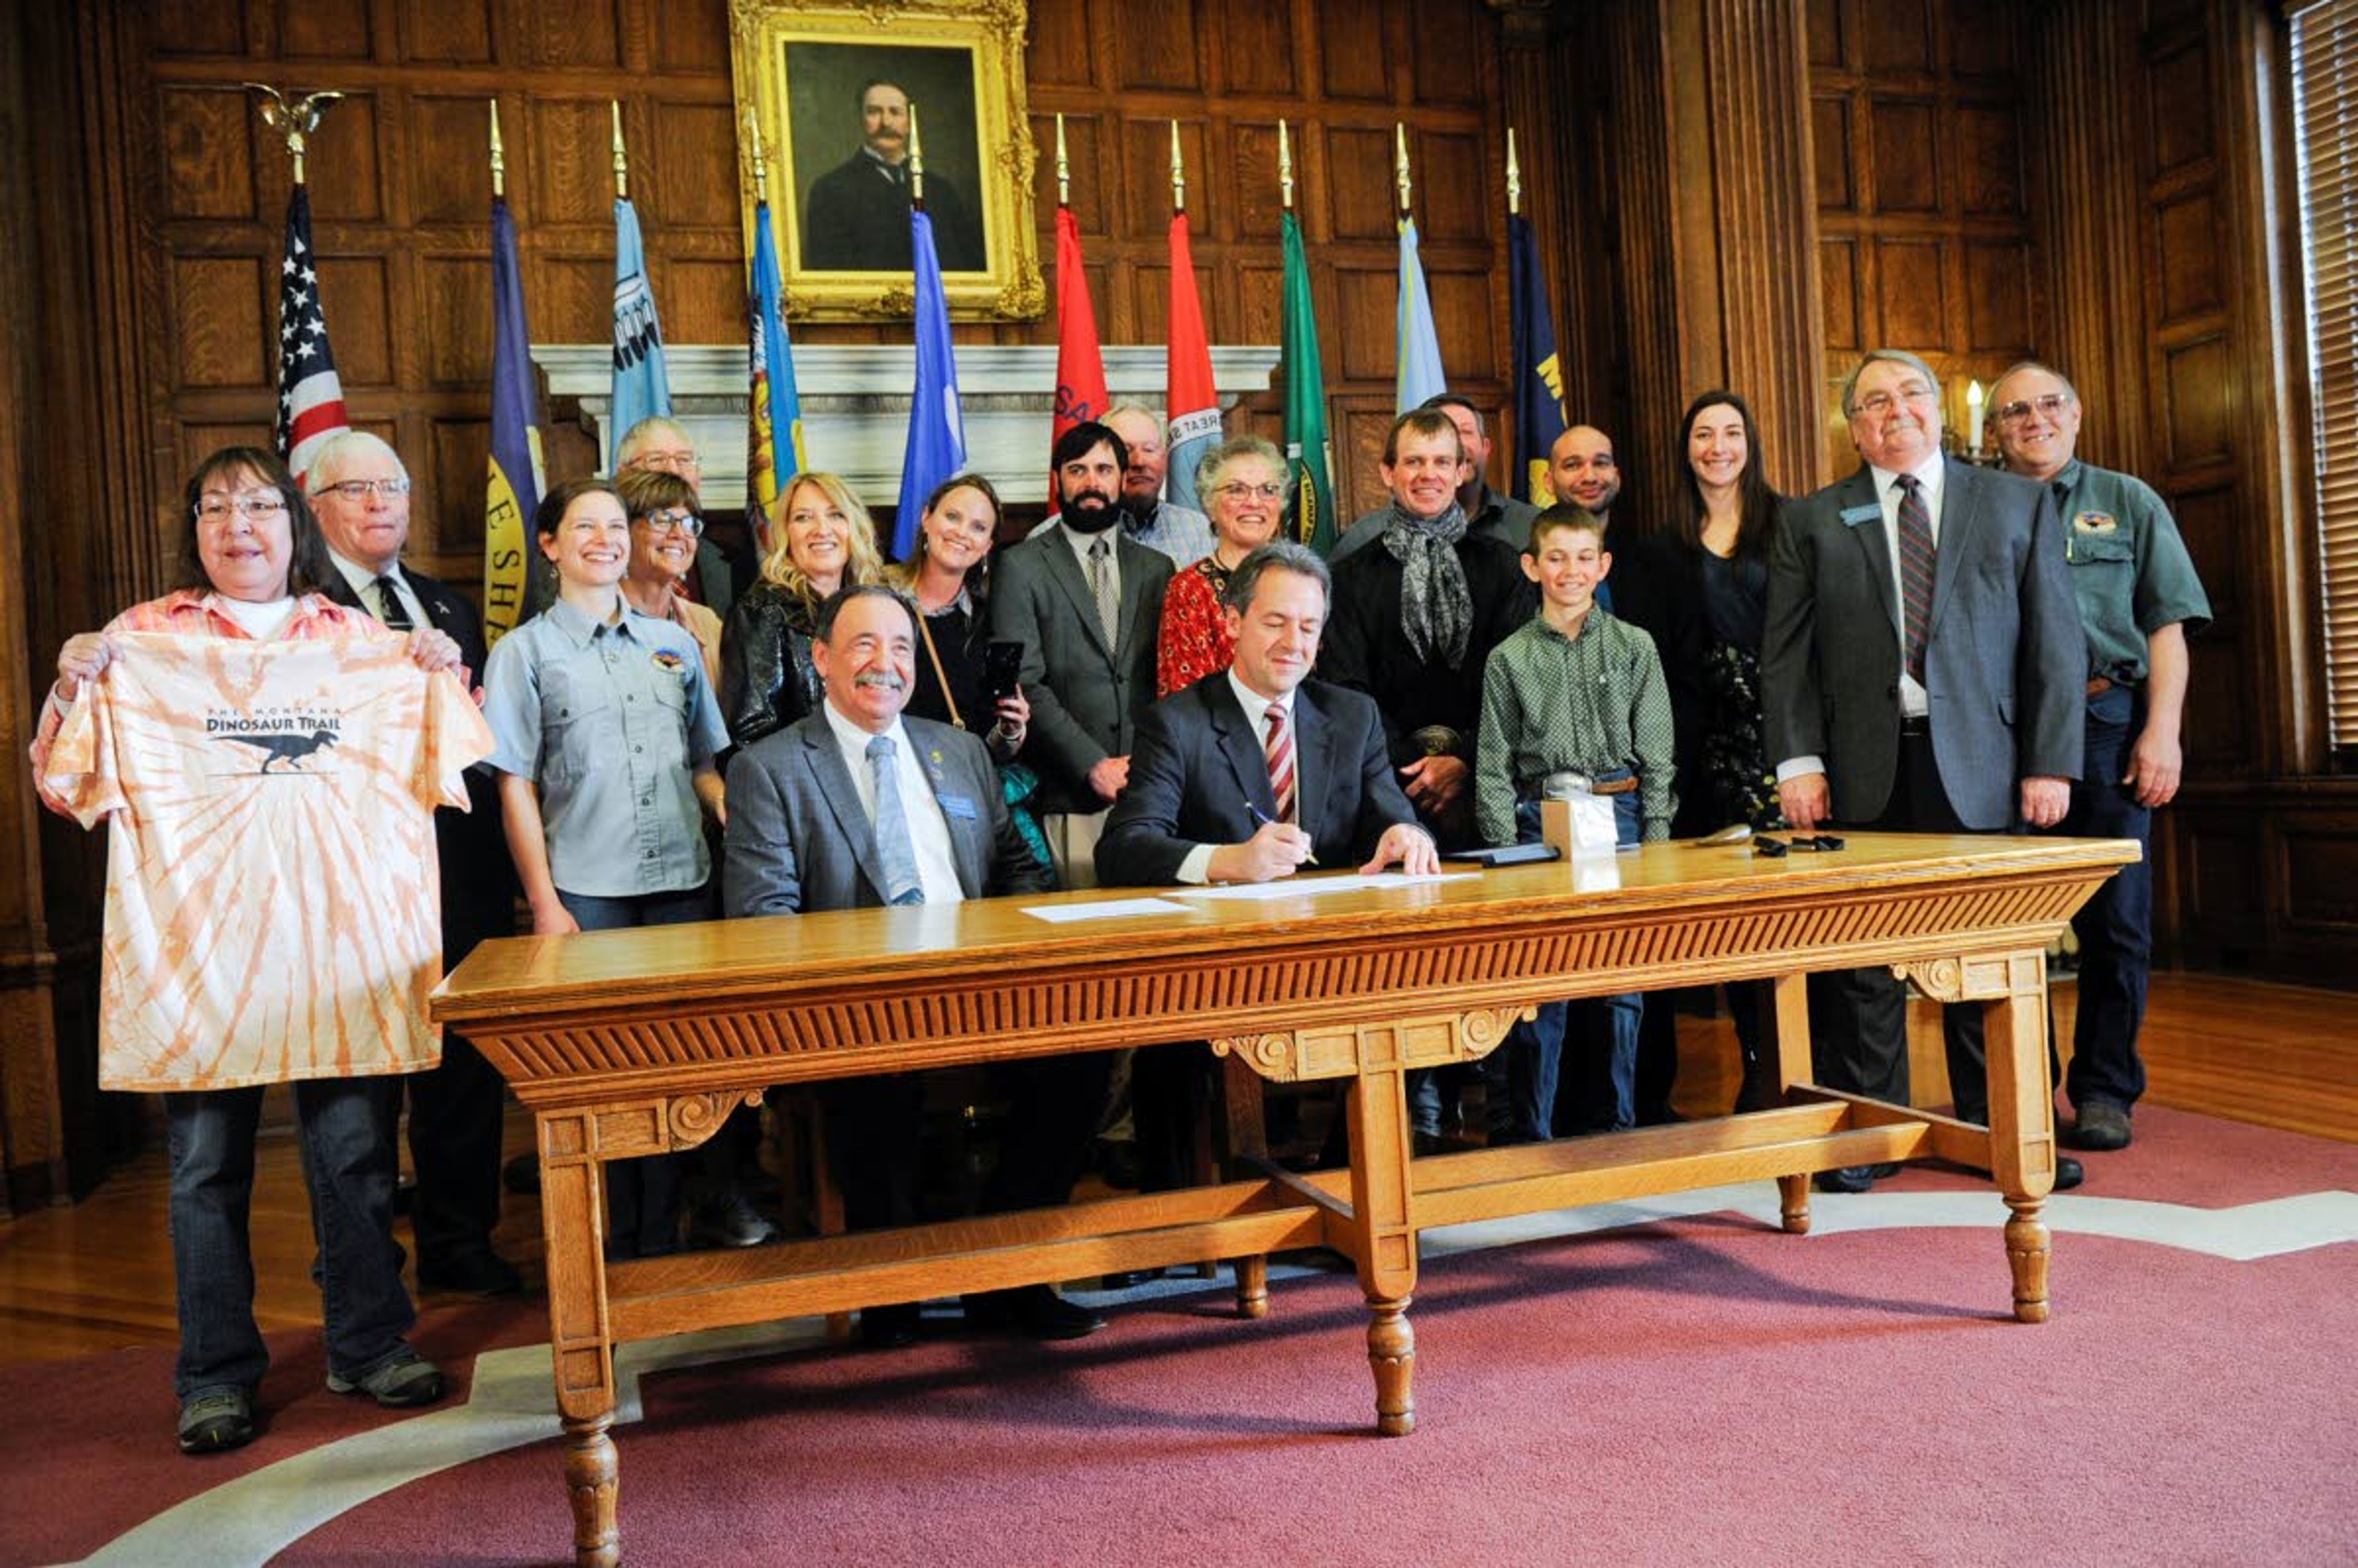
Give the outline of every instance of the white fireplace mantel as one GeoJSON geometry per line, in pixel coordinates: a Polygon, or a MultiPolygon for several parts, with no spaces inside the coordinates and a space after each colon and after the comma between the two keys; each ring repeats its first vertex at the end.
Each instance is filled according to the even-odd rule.
{"type": "MultiPolygon", "coordinates": [[[[911,345],[810,345],[794,349],[807,466],[838,473],[880,510],[896,502],[914,372],[914,350],[911,345]]],[[[1057,348],[1047,345],[961,345],[955,351],[970,469],[988,476],[1011,505],[1040,503],[1045,500],[1057,348]]],[[[707,507],[728,511],[744,506],[748,397],[746,350],[741,346],[680,345],[665,348],[674,417],[688,431],[703,460],[702,495],[707,507]]],[[[538,344],[530,350],[553,398],[577,402],[583,423],[598,439],[601,468],[610,465],[616,432],[610,429],[611,350],[607,344],[538,344]]],[[[1107,345],[1102,351],[1110,396],[1161,409],[1167,371],[1163,345],[1107,345]]],[[[1215,386],[1222,410],[1268,387],[1281,351],[1274,346],[1215,346],[1211,351],[1215,386]]]]}

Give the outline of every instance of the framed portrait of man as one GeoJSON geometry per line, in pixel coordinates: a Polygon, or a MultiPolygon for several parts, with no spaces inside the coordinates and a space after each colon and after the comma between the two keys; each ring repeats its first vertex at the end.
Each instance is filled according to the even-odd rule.
{"type": "Polygon", "coordinates": [[[921,189],[952,317],[968,319],[1034,319],[1046,308],[1032,213],[1033,145],[1028,129],[1021,70],[1024,9],[1003,0],[926,0],[894,7],[787,4],[781,0],[732,0],[732,50],[741,116],[749,106],[760,123],[770,168],[788,314],[806,319],[872,319],[913,313],[911,208],[921,189]]]}

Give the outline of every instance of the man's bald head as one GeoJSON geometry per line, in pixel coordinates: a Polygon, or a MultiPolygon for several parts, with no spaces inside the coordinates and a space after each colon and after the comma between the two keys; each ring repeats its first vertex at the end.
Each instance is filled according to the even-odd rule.
{"type": "Polygon", "coordinates": [[[1595,427],[1576,424],[1559,437],[1552,448],[1549,474],[1550,485],[1557,500],[1597,515],[1607,514],[1620,492],[1621,478],[1611,438],[1595,427]]]}

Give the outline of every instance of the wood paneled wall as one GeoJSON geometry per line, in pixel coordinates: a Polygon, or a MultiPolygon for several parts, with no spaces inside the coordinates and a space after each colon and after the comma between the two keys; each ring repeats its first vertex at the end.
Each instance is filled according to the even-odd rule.
{"type": "MultiPolygon", "coordinates": [[[[2024,166],[2020,64],[2021,18],[2030,7],[1963,0],[1809,0],[1809,61],[1828,408],[1839,382],[1866,348],[1893,347],[1920,352],[1944,376],[1949,422],[1963,430],[1967,381],[1988,383],[2042,339],[2039,253],[2034,243],[2024,166]]],[[[1857,463],[1846,429],[1836,416],[1825,424],[1825,478],[1847,471],[1857,463]]]]}

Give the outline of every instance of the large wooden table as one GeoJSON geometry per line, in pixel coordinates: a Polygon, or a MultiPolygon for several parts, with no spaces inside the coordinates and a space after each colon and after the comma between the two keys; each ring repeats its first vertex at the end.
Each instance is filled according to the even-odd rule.
{"type": "Polygon", "coordinates": [[[1777,1178],[1785,1229],[1805,1231],[1812,1172],[1930,1155],[1988,1170],[2012,1217],[2004,1228],[2017,1317],[2044,1321],[2049,1235],[2040,1217],[2057,1162],[2045,1043],[2045,948],[2087,896],[2137,849],[2127,841],[1855,835],[1844,851],[1758,859],[1747,849],[1660,844],[1585,871],[1565,862],[1489,871],[1466,880],[1299,895],[1269,902],[1194,900],[1184,912],[1054,925],[1023,910],[1112,896],[1098,892],[487,942],[445,981],[433,1008],[496,1065],[536,1119],[556,1389],[564,1422],[579,1563],[617,1563],[614,1345],[678,1332],[1189,1261],[1236,1260],[1240,1314],[1265,1314],[1268,1252],[1323,1244],[1353,1259],[1373,1316],[1367,1336],[1379,1433],[1412,1430],[1411,1300],[1422,1227],[1733,1182],[1777,1178]],[[1228,1062],[1233,1138],[1249,1178],[1192,1190],[771,1247],[608,1265],[603,1260],[602,1162],[691,1149],[768,1086],[1204,1038],[1228,1062]],[[1774,983],[1783,1106],[1743,1117],[1413,1161],[1402,1074],[1483,1055],[1531,1005],[1552,999],[1758,978],[1774,983]],[[1932,998],[1987,1008],[1989,1128],[1812,1086],[1804,972],[1887,963],[1932,998]],[[1343,1080],[1353,1154],[1348,1171],[1298,1177],[1254,1158],[1260,1081],[1343,1080]]]}

